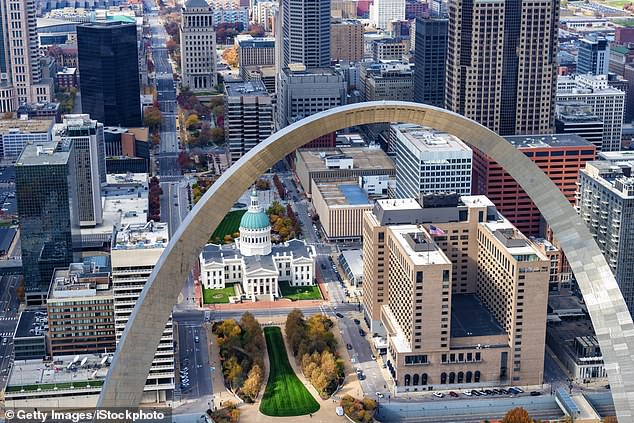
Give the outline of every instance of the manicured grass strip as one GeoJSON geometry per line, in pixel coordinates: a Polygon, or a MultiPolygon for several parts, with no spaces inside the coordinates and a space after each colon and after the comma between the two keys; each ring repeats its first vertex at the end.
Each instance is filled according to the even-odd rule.
{"type": "Polygon", "coordinates": [[[318,300],[322,298],[318,285],[310,286],[303,286],[293,287],[287,282],[279,282],[279,286],[283,297],[288,298],[294,300],[318,300]]]}
{"type": "MultiPolygon", "coordinates": [[[[23,386],[19,385],[15,385],[7,387],[6,390],[8,392],[19,392],[23,389],[26,391],[36,391],[39,387],[42,391],[53,390],[56,386],[58,390],[70,389],[71,382],[61,382],[63,383],[51,384],[53,383],[45,384],[28,384],[23,386]]],[[[89,384],[91,388],[92,387],[98,387],[104,384],[104,380],[93,380],[91,381],[76,381],[71,384],[76,388],[86,388],[89,384]]]]}
{"type": "Polygon", "coordinates": [[[219,238],[221,243],[226,235],[232,235],[237,232],[238,232],[239,228],[240,221],[246,210],[234,210],[236,211],[229,212],[223,219],[212,235],[211,237],[212,243],[214,239],[219,238]]]}
{"type": "Polygon", "coordinates": [[[295,374],[288,360],[280,327],[265,327],[264,333],[268,351],[270,364],[270,373],[265,392],[260,407],[260,412],[266,415],[276,417],[298,416],[313,413],[319,410],[320,406],[308,391],[295,374]]]}
{"type": "Polygon", "coordinates": [[[221,289],[203,289],[203,299],[205,304],[216,304],[229,303],[229,297],[236,295],[233,284],[221,289]]]}

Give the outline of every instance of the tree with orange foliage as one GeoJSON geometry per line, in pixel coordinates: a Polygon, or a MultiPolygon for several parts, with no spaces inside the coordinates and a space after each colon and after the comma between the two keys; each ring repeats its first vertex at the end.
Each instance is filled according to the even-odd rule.
{"type": "Polygon", "coordinates": [[[229,66],[233,67],[237,67],[238,65],[238,55],[237,46],[235,45],[232,47],[224,50],[222,54],[223,59],[224,59],[229,66]]]}
{"type": "Polygon", "coordinates": [[[528,413],[524,408],[520,407],[516,407],[516,408],[509,410],[502,420],[502,423],[533,423],[533,421],[530,417],[528,413]]]}

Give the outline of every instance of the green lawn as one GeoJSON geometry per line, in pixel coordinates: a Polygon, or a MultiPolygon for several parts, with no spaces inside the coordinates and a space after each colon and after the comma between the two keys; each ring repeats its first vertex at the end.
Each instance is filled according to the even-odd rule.
{"type": "MultiPolygon", "coordinates": [[[[6,388],[6,392],[19,392],[23,389],[26,391],[36,391],[39,387],[42,391],[49,390],[54,390],[55,386],[59,390],[66,389],[70,389],[71,383],[69,382],[62,382],[64,383],[50,384],[30,384],[22,386],[18,385],[10,386],[6,388]]],[[[97,387],[103,385],[104,381],[102,380],[93,380],[91,381],[77,381],[71,384],[76,388],[85,388],[89,383],[91,387],[97,387]]]]}
{"type": "Polygon", "coordinates": [[[203,298],[205,304],[214,304],[229,303],[229,297],[236,295],[234,289],[233,284],[227,286],[223,289],[203,289],[203,298]]]}
{"type": "Polygon", "coordinates": [[[260,412],[266,415],[276,417],[298,416],[313,413],[319,410],[320,406],[297,377],[289,363],[280,328],[276,327],[265,327],[264,331],[270,363],[270,373],[265,392],[260,407],[260,412]]]}
{"type": "Polygon", "coordinates": [[[318,300],[322,298],[318,285],[310,286],[304,286],[294,287],[290,286],[288,282],[279,282],[279,286],[283,297],[288,298],[294,300],[311,300],[315,299],[318,300]]]}
{"type": "Polygon", "coordinates": [[[595,3],[602,4],[612,7],[620,9],[622,9],[624,5],[626,5],[633,2],[631,1],[633,0],[607,0],[603,1],[595,1],[595,3]]]}
{"type": "Polygon", "coordinates": [[[228,213],[223,219],[212,235],[211,238],[212,243],[216,238],[219,238],[222,244],[225,235],[232,235],[239,230],[240,221],[246,210],[237,210],[228,213]]]}

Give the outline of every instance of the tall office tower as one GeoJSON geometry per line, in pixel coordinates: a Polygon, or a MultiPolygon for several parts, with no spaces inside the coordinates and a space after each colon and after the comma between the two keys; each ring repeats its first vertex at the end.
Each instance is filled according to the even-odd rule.
{"type": "Polygon", "coordinates": [[[471,195],[472,154],[472,149],[455,136],[416,125],[407,124],[391,125],[391,138],[395,140],[393,147],[395,154],[396,180],[396,198],[417,198],[421,193],[444,192],[449,193],[453,192],[462,195],[471,195]]]}
{"type": "MultiPolygon", "coordinates": [[[[151,221],[146,224],[133,224],[119,229],[113,241],[111,253],[113,295],[114,299],[115,333],[118,344],[138,298],[154,267],[168,243],[168,230],[167,223],[156,223],[151,221]]],[[[156,351],[144,390],[143,402],[166,402],[168,391],[174,390],[174,352],[172,320],[170,316],[156,351]]]]}
{"type": "Polygon", "coordinates": [[[445,88],[448,33],[448,20],[439,18],[417,18],[415,26],[415,40],[414,57],[416,69],[414,77],[414,101],[438,107],[445,108],[445,88]]]}
{"type": "Polygon", "coordinates": [[[490,386],[502,384],[542,384],[550,261],[548,257],[497,211],[493,203],[484,196],[436,195],[422,196],[420,203],[414,199],[377,200],[373,210],[364,213],[363,276],[365,316],[372,333],[387,334],[387,367],[400,391],[442,386],[446,389],[460,385],[477,383],[490,386]]]}
{"type": "Polygon", "coordinates": [[[502,135],[549,133],[554,127],[555,90],[557,71],[557,38],[559,19],[559,0],[539,0],[530,2],[518,0],[449,0],[449,34],[446,88],[446,108],[475,120],[502,135]]]}
{"type": "Polygon", "coordinates": [[[634,228],[631,223],[634,219],[634,179],[633,175],[634,161],[624,157],[624,161],[613,161],[601,160],[587,163],[585,169],[580,170],[579,179],[579,190],[576,207],[597,242],[617,281],[631,314],[634,314],[634,261],[632,245],[634,241],[634,228]]]}
{"type": "Polygon", "coordinates": [[[275,43],[281,47],[281,68],[285,68],[290,64],[302,64],[308,68],[318,68],[330,66],[330,15],[331,5],[330,1],[302,0],[282,0],[280,4],[280,15],[282,19],[281,31],[277,34],[281,39],[275,43]]]}
{"type": "MultiPolygon", "coordinates": [[[[586,162],[594,160],[596,156],[596,147],[576,134],[557,134],[555,135],[516,136],[505,137],[506,140],[532,160],[553,182],[570,202],[574,204],[579,170],[583,168],[586,162]]],[[[473,179],[473,193],[485,195],[495,204],[502,214],[512,222],[522,233],[532,236],[545,236],[545,227],[539,211],[527,194],[519,186],[498,164],[489,157],[478,150],[474,148],[473,179]]]]}
{"type": "Polygon", "coordinates": [[[336,61],[341,60],[351,62],[357,62],[362,60],[364,51],[363,26],[359,20],[353,19],[333,19],[331,25],[331,58],[336,61]]]}
{"type": "Polygon", "coordinates": [[[84,114],[64,115],[63,123],[54,125],[52,132],[53,141],[73,142],[76,171],[76,182],[77,192],[76,196],[78,203],[80,227],[93,227],[103,222],[103,215],[101,195],[101,186],[106,183],[105,141],[104,136],[103,125],[95,120],[90,119],[90,115],[84,114]]]}
{"type": "Polygon", "coordinates": [[[607,75],[609,71],[609,61],[610,51],[609,42],[604,36],[592,34],[580,40],[578,50],[578,56],[576,72],[580,74],[607,75]]]}
{"type": "Polygon", "coordinates": [[[73,238],[78,234],[77,203],[73,197],[76,192],[74,173],[74,160],[72,146],[51,141],[27,145],[16,162],[16,193],[21,239],[21,246],[27,305],[43,303],[46,299],[54,269],[68,266],[73,260],[73,238]]]}
{"type": "Polygon", "coordinates": [[[291,64],[289,68],[284,68],[280,76],[281,82],[277,100],[277,112],[276,121],[278,130],[307,116],[345,104],[346,86],[342,75],[330,68],[312,69],[307,69],[303,66],[291,64]]]}
{"type": "Polygon", "coordinates": [[[272,134],[274,124],[272,99],[262,82],[257,80],[248,82],[238,81],[225,81],[225,138],[228,145],[231,164],[233,164],[254,147],[272,134]]]}
{"type": "Polygon", "coordinates": [[[558,81],[556,102],[582,102],[592,107],[593,112],[603,123],[603,139],[601,144],[596,145],[599,151],[617,151],[621,149],[622,128],[624,112],[625,93],[615,88],[609,87],[607,75],[579,75],[575,76],[558,76],[558,81]]]}
{"type": "Polygon", "coordinates": [[[390,100],[399,101],[411,101],[414,82],[415,73],[412,65],[399,62],[377,63],[365,63],[360,66],[360,80],[363,94],[366,101],[390,100]]]}
{"type": "Polygon", "coordinates": [[[377,29],[381,29],[387,31],[391,31],[391,22],[403,20],[405,19],[405,0],[374,0],[374,2],[370,5],[369,18],[377,29]]]}
{"type": "Polygon", "coordinates": [[[594,112],[592,106],[582,102],[557,102],[556,109],[555,125],[557,134],[577,134],[600,149],[602,144],[604,123],[594,112]]]}
{"type": "Polygon", "coordinates": [[[140,97],[139,75],[136,25],[111,21],[109,22],[97,22],[82,24],[77,27],[78,61],[79,70],[81,75],[80,84],[82,112],[106,126],[138,127],[142,124],[140,97]]]}
{"type": "Polygon", "coordinates": [[[187,86],[193,91],[210,91],[217,84],[216,73],[216,36],[213,27],[213,7],[207,4],[206,0],[187,0],[182,10],[180,34],[182,47],[181,52],[182,85],[187,86]]]}
{"type": "Polygon", "coordinates": [[[9,58],[10,68],[10,78],[16,91],[19,104],[27,103],[48,102],[52,101],[53,83],[52,79],[43,77],[40,65],[39,43],[36,22],[36,0],[28,0],[8,1],[4,0],[2,6],[2,19],[4,44],[2,53],[5,60],[9,58]]]}

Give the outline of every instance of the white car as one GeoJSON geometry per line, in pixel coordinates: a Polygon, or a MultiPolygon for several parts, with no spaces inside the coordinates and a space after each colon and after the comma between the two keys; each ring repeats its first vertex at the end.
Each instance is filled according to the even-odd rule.
{"type": "Polygon", "coordinates": [[[379,398],[384,398],[384,394],[379,392],[376,392],[376,396],[379,398]]]}
{"type": "Polygon", "coordinates": [[[463,394],[467,396],[472,396],[472,394],[470,390],[465,390],[464,389],[463,394]]]}
{"type": "Polygon", "coordinates": [[[444,396],[444,394],[440,392],[434,392],[432,395],[438,398],[443,398],[444,396]]]}

